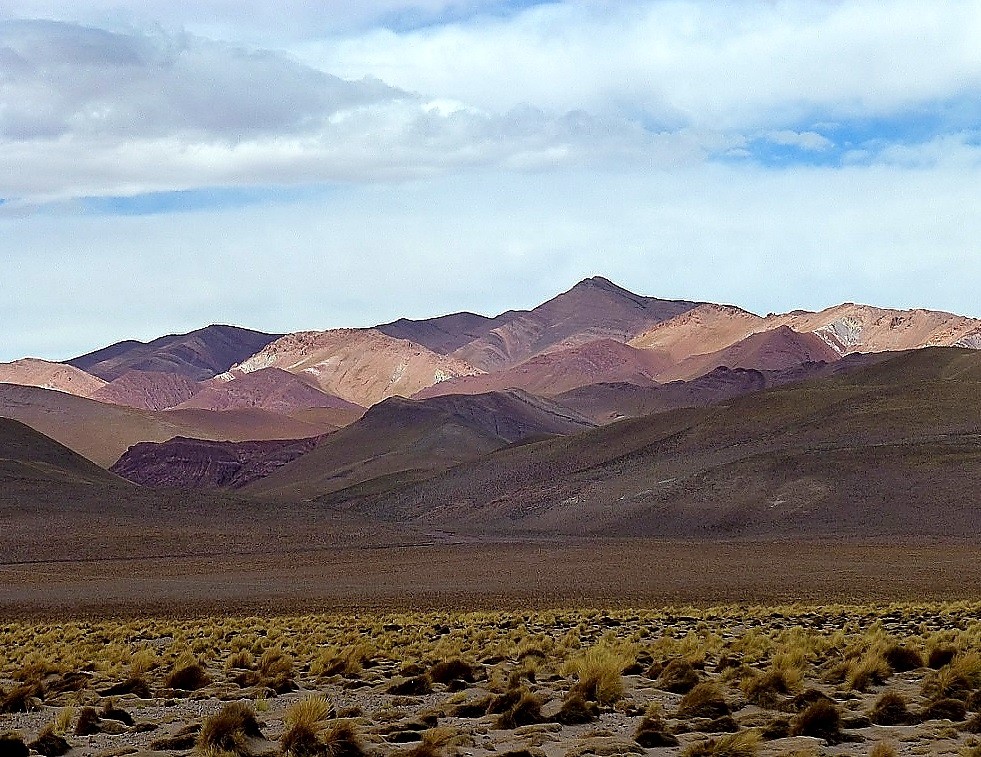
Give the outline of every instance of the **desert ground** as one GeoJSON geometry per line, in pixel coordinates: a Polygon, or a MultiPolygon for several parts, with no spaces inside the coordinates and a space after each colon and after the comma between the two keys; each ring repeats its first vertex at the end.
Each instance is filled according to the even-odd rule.
{"type": "Polygon", "coordinates": [[[975,545],[964,542],[887,543],[808,541],[690,543],[641,540],[595,540],[588,543],[494,542],[340,546],[319,549],[106,559],[11,561],[0,567],[0,726],[2,754],[59,753],[111,756],[130,754],[439,755],[758,755],[976,754],[981,721],[981,565],[975,545]]]}

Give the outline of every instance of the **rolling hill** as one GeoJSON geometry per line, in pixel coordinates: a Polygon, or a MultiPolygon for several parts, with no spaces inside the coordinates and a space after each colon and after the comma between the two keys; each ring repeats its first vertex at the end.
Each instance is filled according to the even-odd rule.
{"type": "Polygon", "coordinates": [[[259,410],[245,410],[219,413],[199,410],[186,410],[157,412],[106,404],[93,400],[35,387],[0,385],[0,416],[19,420],[101,466],[108,468],[131,446],[141,441],[165,441],[177,436],[229,441],[273,439],[295,439],[314,436],[333,430],[333,426],[325,423],[318,425],[259,410]]]}
{"type": "Polygon", "coordinates": [[[189,399],[202,389],[201,384],[179,374],[156,371],[144,371],[130,370],[87,396],[93,399],[106,403],[149,410],[164,410],[175,406],[189,399]]]}
{"type": "Polygon", "coordinates": [[[898,355],[848,374],[750,394],[713,407],[683,409],[620,422],[579,434],[506,449],[397,490],[377,494],[348,491],[326,496],[322,501],[400,521],[475,532],[728,538],[733,536],[939,534],[970,536],[981,526],[977,495],[981,486],[981,352],[933,348],[898,355]]]}
{"type": "Polygon", "coordinates": [[[74,367],[35,358],[25,358],[11,362],[0,364],[0,383],[39,387],[81,396],[89,396],[104,386],[106,382],[81,370],[74,367]]]}
{"type": "Polygon", "coordinates": [[[392,489],[465,461],[473,460],[518,442],[534,438],[579,432],[592,426],[589,421],[554,403],[520,392],[513,391],[470,396],[456,395],[419,400],[394,397],[370,408],[361,420],[323,439],[313,451],[248,487],[246,491],[265,497],[290,500],[310,498],[321,494],[359,485],[378,491],[392,489]]]}
{"type": "Polygon", "coordinates": [[[175,373],[196,381],[206,380],[227,370],[235,364],[244,360],[280,336],[227,325],[212,325],[184,334],[163,336],[148,343],[131,340],[117,343],[69,360],[65,363],[108,381],[114,380],[131,370],[175,373]]]}
{"type": "Polygon", "coordinates": [[[648,386],[654,384],[653,377],[670,365],[657,354],[637,349],[610,339],[603,339],[584,344],[535,356],[511,368],[494,372],[449,379],[422,390],[414,396],[420,398],[451,394],[477,394],[510,389],[519,389],[542,396],[552,396],[586,385],[604,382],[620,382],[648,386]]]}
{"type": "Polygon", "coordinates": [[[423,346],[407,340],[394,338],[374,329],[339,329],[319,332],[301,332],[287,335],[273,342],[229,372],[227,378],[236,378],[263,369],[275,367],[300,376],[323,392],[364,407],[393,396],[409,396],[437,382],[457,376],[477,373],[475,369],[451,357],[438,354],[423,346]]]}

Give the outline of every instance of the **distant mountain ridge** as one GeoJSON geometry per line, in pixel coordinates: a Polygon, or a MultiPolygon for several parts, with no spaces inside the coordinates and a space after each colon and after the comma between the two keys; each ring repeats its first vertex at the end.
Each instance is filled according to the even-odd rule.
{"type": "Polygon", "coordinates": [[[254,354],[267,344],[282,335],[268,334],[235,326],[212,325],[184,334],[164,336],[147,343],[130,340],[122,342],[70,359],[66,363],[107,381],[113,381],[130,370],[175,373],[196,381],[209,379],[254,354]]]}

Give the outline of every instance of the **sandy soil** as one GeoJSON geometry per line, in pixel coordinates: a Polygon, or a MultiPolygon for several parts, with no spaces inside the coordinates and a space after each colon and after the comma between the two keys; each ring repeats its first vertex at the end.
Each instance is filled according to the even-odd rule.
{"type": "Polygon", "coordinates": [[[534,607],[580,605],[623,606],[700,605],[727,603],[921,601],[981,598],[981,549],[968,542],[910,542],[903,544],[809,541],[691,543],[638,540],[592,540],[587,543],[511,542],[437,543],[393,547],[341,546],[259,550],[235,549],[225,552],[219,543],[200,556],[157,554],[149,558],[0,562],[0,609],[7,615],[43,615],[157,613],[184,615],[205,612],[285,612],[360,608],[443,609],[534,607]]]}

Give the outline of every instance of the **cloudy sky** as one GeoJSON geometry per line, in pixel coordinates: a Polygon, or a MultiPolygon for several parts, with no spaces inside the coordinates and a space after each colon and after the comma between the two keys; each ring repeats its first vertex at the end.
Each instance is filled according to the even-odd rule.
{"type": "Polygon", "coordinates": [[[464,309],[486,313],[534,305],[589,275],[602,274],[640,294],[735,303],[761,313],[855,301],[894,307],[925,307],[981,316],[981,3],[908,0],[555,0],[250,0],[3,0],[0,20],[0,361],[28,355],[62,359],[125,338],[148,338],[223,321],[271,331],[370,325],[402,316],[423,317],[464,309]]]}

